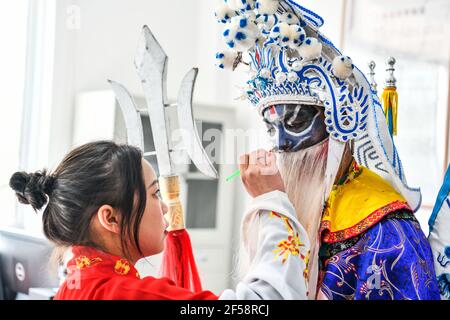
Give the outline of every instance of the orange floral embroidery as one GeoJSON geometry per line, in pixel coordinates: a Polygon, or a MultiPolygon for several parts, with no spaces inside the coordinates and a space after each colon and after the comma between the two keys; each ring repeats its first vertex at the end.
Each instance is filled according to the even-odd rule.
{"type": "Polygon", "coordinates": [[[85,256],[80,256],[75,259],[76,265],[76,266],[78,269],[82,269],[90,266],[98,262],[100,262],[103,260],[99,257],[91,259],[85,256]]]}
{"type": "Polygon", "coordinates": [[[304,270],[303,275],[306,281],[309,277],[309,270],[308,268],[310,256],[310,252],[309,249],[304,259],[305,264],[306,266],[304,270]]]}
{"type": "Polygon", "coordinates": [[[114,268],[115,272],[121,275],[124,275],[128,274],[131,268],[128,261],[124,260],[117,260],[114,268]]]}
{"type": "Polygon", "coordinates": [[[286,228],[288,232],[288,236],[286,240],[281,240],[278,244],[276,249],[272,251],[277,254],[275,258],[282,257],[281,263],[284,264],[290,255],[299,255],[304,261],[305,257],[300,251],[300,248],[305,245],[300,241],[298,233],[294,231],[287,217],[281,215],[271,211],[270,217],[277,217],[283,220],[285,224],[286,228]]]}

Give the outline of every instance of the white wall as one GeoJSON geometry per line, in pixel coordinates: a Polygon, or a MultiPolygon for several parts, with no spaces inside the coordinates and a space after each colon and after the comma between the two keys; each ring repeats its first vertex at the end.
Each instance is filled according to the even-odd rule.
{"type": "Polygon", "coordinates": [[[200,0],[149,1],[144,0],[59,0],[57,11],[57,29],[55,55],[56,57],[53,105],[53,146],[50,160],[55,164],[71,145],[72,120],[74,98],[76,94],[84,91],[108,89],[107,79],[113,79],[122,83],[134,94],[143,94],[133,64],[134,55],[143,25],[147,23],[169,56],[168,81],[169,99],[175,99],[180,82],[185,73],[192,67],[200,67],[200,72],[196,87],[195,102],[207,105],[233,106],[231,91],[232,87],[228,74],[217,69],[214,65],[214,54],[220,47],[220,27],[215,21],[213,10],[215,6],[214,1],[200,0]],[[69,25],[73,14],[67,11],[74,7],[79,8],[80,28],[69,25]]]}

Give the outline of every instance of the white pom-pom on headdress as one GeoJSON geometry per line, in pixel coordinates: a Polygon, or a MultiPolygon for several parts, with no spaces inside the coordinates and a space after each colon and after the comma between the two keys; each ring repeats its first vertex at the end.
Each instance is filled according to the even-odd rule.
{"type": "Polygon", "coordinates": [[[267,14],[271,15],[276,13],[278,9],[279,4],[279,0],[256,0],[255,8],[257,9],[258,13],[263,14],[267,14]]]}
{"type": "Polygon", "coordinates": [[[332,64],[333,68],[333,74],[338,78],[342,80],[344,80],[351,76],[353,72],[354,66],[351,58],[347,56],[338,56],[336,57],[335,57],[332,64]]]}
{"type": "Polygon", "coordinates": [[[289,36],[290,40],[289,41],[289,47],[293,49],[300,47],[306,38],[306,33],[304,29],[298,25],[290,25],[290,32],[289,36]]]}
{"type": "Polygon", "coordinates": [[[298,17],[291,12],[286,12],[282,14],[280,18],[281,21],[285,22],[290,25],[296,24],[300,24],[300,21],[298,17]]]}
{"type": "Polygon", "coordinates": [[[236,12],[229,7],[226,3],[223,3],[218,6],[215,11],[215,15],[219,23],[225,23],[223,24],[230,22],[231,18],[234,16],[236,16],[236,12]]]}
{"type": "Polygon", "coordinates": [[[259,14],[257,15],[256,16],[256,22],[258,26],[259,29],[266,34],[270,32],[270,31],[276,23],[277,21],[277,19],[275,15],[263,14],[259,14]]]}
{"type": "Polygon", "coordinates": [[[227,26],[223,34],[227,44],[230,48],[239,51],[246,51],[250,49],[254,46],[260,35],[259,29],[252,19],[241,16],[237,16],[232,18],[231,17],[231,22],[227,26]]]}
{"type": "Polygon", "coordinates": [[[278,45],[283,48],[289,48],[296,49],[302,44],[306,37],[306,34],[303,28],[298,25],[290,25],[284,22],[280,22],[273,27],[270,33],[270,37],[278,45]]]}
{"type": "Polygon", "coordinates": [[[286,49],[289,45],[291,40],[291,29],[289,25],[286,23],[282,22],[277,24],[272,28],[272,29],[270,33],[270,38],[281,47],[286,49]]]}
{"type": "Polygon", "coordinates": [[[224,0],[225,3],[233,10],[238,11],[242,10],[247,11],[253,10],[255,7],[255,0],[224,0]]]}
{"type": "Polygon", "coordinates": [[[225,69],[234,70],[238,62],[237,60],[239,57],[239,53],[235,51],[231,50],[226,50],[222,52],[218,52],[216,55],[216,64],[218,68],[225,69]]]}
{"type": "Polygon", "coordinates": [[[318,39],[312,37],[308,37],[298,49],[299,54],[305,61],[312,60],[319,58],[321,55],[322,49],[322,45],[319,41],[318,39]]]}

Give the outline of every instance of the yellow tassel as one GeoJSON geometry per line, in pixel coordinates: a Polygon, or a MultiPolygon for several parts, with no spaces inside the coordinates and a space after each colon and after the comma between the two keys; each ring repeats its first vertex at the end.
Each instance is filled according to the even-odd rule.
{"type": "Polygon", "coordinates": [[[397,125],[398,103],[398,95],[396,87],[388,87],[384,89],[382,95],[382,99],[386,121],[388,125],[391,136],[397,135],[397,125]]]}

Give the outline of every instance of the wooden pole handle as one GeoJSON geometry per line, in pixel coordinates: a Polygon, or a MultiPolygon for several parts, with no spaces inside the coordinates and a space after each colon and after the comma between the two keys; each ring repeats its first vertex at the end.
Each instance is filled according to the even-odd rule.
{"type": "Polygon", "coordinates": [[[180,230],[185,228],[183,213],[182,205],[179,197],[180,191],[180,184],[178,176],[164,176],[159,178],[159,184],[162,198],[165,203],[168,207],[168,212],[166,215],[169,226],[168,231],[180,230]]]}

